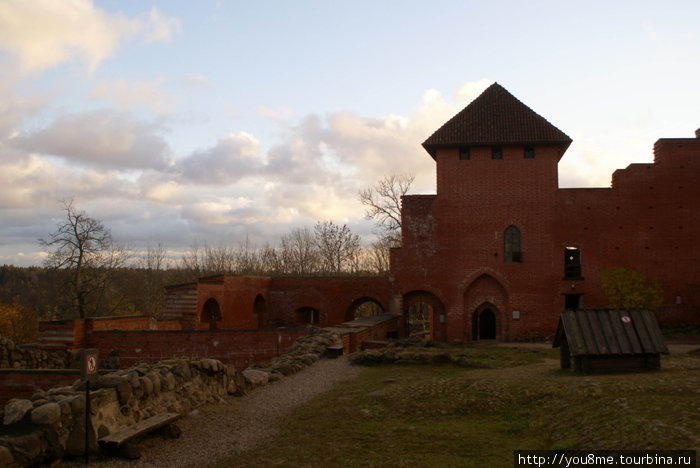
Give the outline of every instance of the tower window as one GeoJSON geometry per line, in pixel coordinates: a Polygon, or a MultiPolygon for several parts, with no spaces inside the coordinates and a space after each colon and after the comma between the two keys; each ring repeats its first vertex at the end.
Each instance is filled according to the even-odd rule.
{"type": "Polygon", "coordinates": [[[502,148],[499,146],[493,146],[492,149],[492,159],[502,159],[502,148]]]}
{"type": "Polygon", "coordinates": [[[461,147],[459,150],[459,159],[462,160],[469,160],[470,158],[470,151],[469,147],[461,147]]]}
{"type": "Polygon", "coordinates": [[[514,226],[509,226],[504,233],[504,263],[522,263],[521,238],[520,232],[518,228],[514,226]]]}
{"type": "Polygon", "coordinates": [[[576,247],[566,247],[564,254],[565,266],[564,279],[581,279],[581,263],[580,250],[576,247]]]}
{"type": "Polygon", "coordinates": [[[524,149],[524,158],[527,159],[534,159],[535,156],[534,151],[534,147],[532,146],[525,146],[524,149]]]}

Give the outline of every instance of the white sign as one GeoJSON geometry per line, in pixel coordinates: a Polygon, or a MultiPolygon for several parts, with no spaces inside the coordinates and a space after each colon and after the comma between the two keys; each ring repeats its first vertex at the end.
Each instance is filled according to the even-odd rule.
{"type": "Polygon", "coordinates": [[[87,358],[86,365],[86,369],[88,374],[93,374],[96,372],[97,368],[97,357],[94,355],[88,355],[87,358]]]}

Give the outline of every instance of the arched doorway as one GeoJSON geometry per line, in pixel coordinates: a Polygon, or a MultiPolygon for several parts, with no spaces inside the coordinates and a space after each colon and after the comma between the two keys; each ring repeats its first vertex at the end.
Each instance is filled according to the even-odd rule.
{"type": "Polygon", "coordinates": [[[220,322],[222,318],[220,308],[218,302],[213,298],[209,298],[204,304],[202,311],[201,318],[201,323],[209,323],[209,329],[218,329],[218,322],[220,322]]]}
{"type": "Polygon", "coordinates": [[[378,301],[370,297],[362,297],[352,302],[346,313],[346,321],[351,321],[359,318],[375,316],[376,315],[381,315],[385,313],[384,309],[378,301]]]}
{"type": "Polygon", "coordinates": [[[472,316],[472,338],[474,341],[481,340],[487,340],[496,339],[497,333],[497,323],[496,314],[494,311],[494,307],[490,304],[485,304],[475,310],[472,316]]]}
{"type": "Polygon", "coordinates": [[[493,275],[489,273],[483,273],[474,279],[464,291],[464,339],[470,337],[474,341],[482,339],[500,339],[507,340],[508,334],[508,323],[503,314],[505,310],[509,310],[508,294],[502,283],[493,275]]]}
{"type": "Polygon", "coordinates": [[[436,341],[446,341],[446,320],[445,309],[441,301],[434,295],[426,291],[414,291],[407,294],[403,297],[403,310],[404,330],[405,336],[412,336],[421,335],[436,341]]]}
{"type": "Polygon", "coordinates": [[[253,310],[256,315],[258,319],[258,328],[266,328],[268,320],[267,313],[267,307],[264,299],[262,295],[258,294],[255,299],[254,303],[253,310]]]}
{"type": "Polygon", "coordinates": [[[296,310],[295,316],[296,315],[295,319],[298,324],[307,325],[307,324],[318,325],[319,323],[320,314],[318,310],[314,308],[310,307],[303,307],[296,310]]]}

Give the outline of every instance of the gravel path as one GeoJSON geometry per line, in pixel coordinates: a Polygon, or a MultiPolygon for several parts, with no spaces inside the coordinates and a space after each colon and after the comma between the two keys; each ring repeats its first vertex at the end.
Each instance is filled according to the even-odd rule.
{"type": "MultiPolygon", "coordinates": [[[[253,391],[245,397],[230,397],[225,404],[211,404],[201,407],[178,423],[183,433],[179,439],[168,439],[160,437],[147,437],[140,443],[142,457],[137,460],[108,459],[94,456],[89,466],[106,467],[204,467],[214,465],[219,459],[253,447],[276,434],[280,420],[298,406],[329,390],[336,382],[354,377],[362,371],[362,367],[350,366],[346,357],[335,360],[322,360],[298,373],[253,391]]],[[[85,465],[74,463],[76,467],[85,465]]]]}

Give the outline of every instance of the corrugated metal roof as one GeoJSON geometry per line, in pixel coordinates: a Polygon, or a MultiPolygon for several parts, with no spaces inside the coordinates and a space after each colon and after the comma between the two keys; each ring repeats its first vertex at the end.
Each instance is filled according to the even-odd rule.
{"type": "Polygon", "coordinates": [[[559,347],[565,335],[568,344],[571,356],[590,355],[623,355],[669,353],[654,313],[648,310],[625,310],[595,309],[593,310],[569,310],[562,313],[555,336],[553,347],[559,347]]]}

